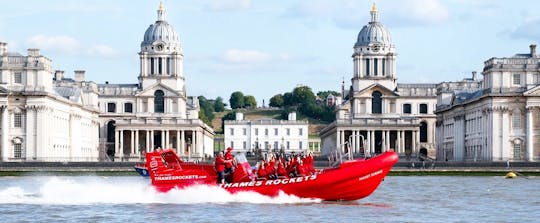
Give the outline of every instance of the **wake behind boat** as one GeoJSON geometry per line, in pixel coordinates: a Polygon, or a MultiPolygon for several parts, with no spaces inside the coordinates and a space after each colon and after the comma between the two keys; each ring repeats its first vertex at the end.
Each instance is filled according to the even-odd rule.
{"type": "Polygon", "coordinates": [[[213,164],[183,162],[172,149],[149,152],[146,155],[146,165],[153,185],[158,191],[166,192],[174,188],[182,188],[198,184],[217,185],[232,193],[251,191],[270,196],[277,196],[281,191],[287,194],[305,198],[315,198],[325,200],[357,200],[370,195],[378,186],[398,159],[397,153],[389,151],[370,159],[356,159],[343,162],[336,167],[323,169],[311,175],[288,178],[282,178],[267,180],[257,180],[253,177],[250,165],[243,154],[236,154],[236,168],[233,174],[231,183],[217,184],[217,176],[213,164]]]}

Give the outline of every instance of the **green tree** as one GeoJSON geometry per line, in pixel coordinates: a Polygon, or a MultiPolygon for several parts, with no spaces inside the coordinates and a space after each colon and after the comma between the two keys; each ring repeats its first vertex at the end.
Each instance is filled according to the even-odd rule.
{"type": "Polygon", "coordinates": [[[232,111],[229,112],[225,115],[222,117],[221,128],[224,133],[224,121],[227,120],[235,120],[236,118],[236,112],[232,111]]]}
{"type": "Polygon", "coordinates": [[[269,106],[272,107],[282,107],[284,104],[283,96],[280,94],[276,94],[278,95],[274,95],[270,100],[269,106]]]}
{"type": "Polygon", "coordinates": [[[231,93],[231,95],[229,101],[231,109],[236,109],[244,107],[245,103],[244,102],[244,95],[242,92],[238,91],[231,93]]]}
{"type": "Polygon", "coordinates": [[[223,98],[219,97],[217,97],[214,102],[214,111],[217,112],[221,112],[225,110],[225,108],[226,104],[224,103],[223,102],[223,98]]]}
{"type": "Polygon", "coordinates": [[[293,103],[297,104],[306,103],[314,103],[315,101],[315,96],[310,88],[306,86],[302,86],[300,87],[296,87],[293,91],[292,93],[293,97],[292,99],[293,103]]]}
{"type": "Polygon", "coordinates": [[[329,91],[320,91],[316,93],[318,94],[316,94],[320,99],[325,100],[330,94],[334,96],[338,96],[341,95],[341,94],[335,91],[327,90],[329,91]]]}
{"type": "Polygon", "coordinates": [[[287,92],[283,94],[283,105],[286,106],[292,106],[294,105],[293,100],[293,94],[291,92],[287,92]]]}
{"type": "Polygon", "coordinates": [[[257,107],[257,103],[255,97],[251,95],[246,95],[244,98],[244,107],[249,108],[247,107],[251,108],[255,108],[257,107]]]}
{"type": "Polygon", "coordinates": [[[203,96],[200,96],[198,97],[200,109],[199,114],[200,119],[204,122],[209,125],[211,125],[211,121],[214,117],[214,103],[208,100],[203,96]],[[201,113],[203,114],[205,115],[201,115],[201,113]],[[202,118],[204,117],[205,119],[202,118]],[[206,122],[205,120],[206,118],[206,122]]]}

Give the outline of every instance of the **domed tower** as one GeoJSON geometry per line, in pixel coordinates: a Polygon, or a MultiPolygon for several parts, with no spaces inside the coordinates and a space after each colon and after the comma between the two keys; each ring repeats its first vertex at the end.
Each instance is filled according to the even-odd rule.
{"type": "Polygon", "coordinates": [[[395,51],[395,47],[392,43],[390,33],[379,21],[377,8],[374,2],[371,12],[371,21],[361,29],[358,35],[357,41],[354,46],[354,52],[352,56],[354,65],[354,74],[352,81],[353,91],[359,91],[373,84],[379,84],[391,90],[394,90],[396,86],[395,65],[396,56],[395,51]]]}
{"type": "Polygon", "coordinates": [[[149,26],[145,32],[143,41],[141,42],[140,61],[140,74],[138,78],[142,89],[148,88],[157,84],[161,84],[181,94],[185,97],[185,82],[183,72],[183,56],[182,47],[179,40],[179,36],[172,26],[165,19],[165,8],[161,2],[157,13],[157,21],[149,26]]]}

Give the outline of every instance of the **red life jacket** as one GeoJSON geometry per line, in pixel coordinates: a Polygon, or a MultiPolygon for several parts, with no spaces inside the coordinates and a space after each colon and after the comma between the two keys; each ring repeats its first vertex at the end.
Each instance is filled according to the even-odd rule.
{"type": "Polygon", "coordinates": [[[219,157],[216,157],[215,163],[215,167],[216,171],[221,172],[223,172],[225,168],[225,159],[224,161],[223,157],[217,156],[219,157]]]}

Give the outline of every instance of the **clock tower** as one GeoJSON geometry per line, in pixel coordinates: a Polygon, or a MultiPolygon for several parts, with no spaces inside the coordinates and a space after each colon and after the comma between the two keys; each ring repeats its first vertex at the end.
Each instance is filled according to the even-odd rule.
{"type": "Polygon", "coordinates": [[[379,21],[377,8],[374,3],[371,12],[371,21],[361,29],[358,35],[357,41],[354,46],[354,52],[352,56],[354,65],[352,83],[353,91],[357,92],[375,84],[381,85],[390,90],[394,90],[396,87],[395,62],[396,58],[395,47],[392,43],[390,33],[379,21]]]}

